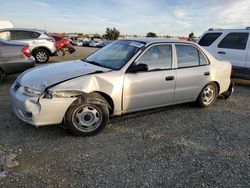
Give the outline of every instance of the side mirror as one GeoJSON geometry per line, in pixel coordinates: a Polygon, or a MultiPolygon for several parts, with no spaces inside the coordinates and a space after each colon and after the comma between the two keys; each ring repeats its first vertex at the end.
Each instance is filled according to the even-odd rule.
{"type": "Polygon", "coordinates": [[[129,68],[128,72],[133,73],[140,72],[144,72],[148,70],[148,65],[141,63],[142,64],[133,65],[129,68]]]}

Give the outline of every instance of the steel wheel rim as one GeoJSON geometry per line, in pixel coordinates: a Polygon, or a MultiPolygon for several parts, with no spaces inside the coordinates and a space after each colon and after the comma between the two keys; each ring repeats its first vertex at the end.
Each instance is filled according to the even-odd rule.
{"type": "Polygon", "coordinates": [[[212,103],[215,97],[215,90],[213,86],[209,85],[203,90],[202,97],[203,103],[206,105],[208,105],[212,103]]]}
{"type": "Polygon", "coordinates": [[[48,57],[46,53],[44,52],[38,52],[36,56],[37,60],[40,62],[45,62],[46,61],[48,57]]]}
{"type": "Polygon", "coordinates": [[[83,132],[90,132],[98,128],[100,125],[102,121],[102,115],[100,110],[96,106],[88,105],[86,106],[81,106],[78,108],[73,112],[72,121],[74,126],[79,130],[83,132]]]}

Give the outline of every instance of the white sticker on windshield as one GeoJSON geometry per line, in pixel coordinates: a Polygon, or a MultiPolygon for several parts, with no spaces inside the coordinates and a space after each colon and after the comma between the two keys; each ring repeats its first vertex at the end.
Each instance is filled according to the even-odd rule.
{"type": "Polygon", "coordinates": [[[140,48],[144,45],[143,43],[132,41],[134,42],[129,43],[130,46],[132,46],[140,48]]]}

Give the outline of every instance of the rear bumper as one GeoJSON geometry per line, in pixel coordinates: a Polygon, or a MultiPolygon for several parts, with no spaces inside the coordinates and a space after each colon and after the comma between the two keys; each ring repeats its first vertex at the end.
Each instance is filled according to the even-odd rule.
{"type": "Polygon", "coordinates": [[[25,122],[38,127],[39,126],[50,125],[55,124],[59,124],[61,123],[68,108],[74,100],[77,100],[74,98],[58,98],[50,99],[34,98],[27,96],[24,95],[17,91],[12,87],[10,91],[11,93],[11,98],[14,112],[18,118],[25,122]]]}

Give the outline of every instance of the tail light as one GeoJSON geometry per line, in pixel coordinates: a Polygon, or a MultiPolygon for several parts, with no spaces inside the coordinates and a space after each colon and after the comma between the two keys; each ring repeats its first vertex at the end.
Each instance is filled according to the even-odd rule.
{"type": "Polygon", "coordinates": [[[31,57],[31,52],[30,54],[29,46],[24,46],[21,51],[26,57],[31,57]]]}

